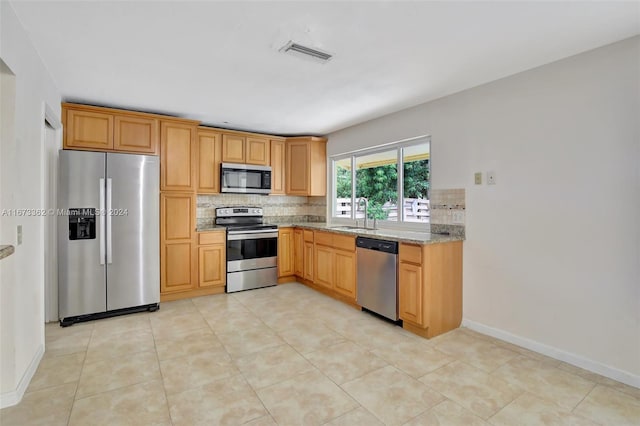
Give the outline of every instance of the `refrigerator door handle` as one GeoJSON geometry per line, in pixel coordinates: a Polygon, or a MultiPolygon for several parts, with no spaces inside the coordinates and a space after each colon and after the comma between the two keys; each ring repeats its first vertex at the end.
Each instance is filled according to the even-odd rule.
{"type": "Polygon", "coordinates": [[[98,214],[99,218],[99,230],[100,234],[99,251],[100,265],[105,265],[105,234],[106,230],[105,225],[105,215],[104,217],[105,209],[105,179],[100,177],[99,182],[99,210],[98,214]]]}
{"type": "Polygon", "coordinates": [[[106,215],[106,225],[107,229],[106,242],[106,260],[107,264],[112,264],[112,214],[111,216],[112,209],[112,179],[107,177],[106,184],[106,212],[104,212],[106,215]]]}

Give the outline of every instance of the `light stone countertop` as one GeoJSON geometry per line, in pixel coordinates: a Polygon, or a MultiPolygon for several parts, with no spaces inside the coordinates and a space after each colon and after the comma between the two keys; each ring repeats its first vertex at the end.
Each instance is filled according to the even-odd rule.
{"type": "MultiPolygon", "coordinates": [[[[344,227],[328,225],[326,222],[293,222],[291,223],[278,223],[278,228],[289,227],[296,227],[314,230],[318,230],[356,236],[368,237],[370,238],[412,243],[421,244],[432,244],[456,241],[464,241],[465,237],[461,236],[423,232],[386,229],[377,229],[377,230],[358,228],[359,229],[344,229],[344,227]]],[[[222,226],[202,226],[197,229],[197,232],[203,232],[224,229],[222,226]]]]}
{"type": "Polygon", "coordinates": [[[6,258],[7,257],[14,253],[15,249],[14,246],[10,245],[1,245],[0,248],[0,259],[6,258]]]}

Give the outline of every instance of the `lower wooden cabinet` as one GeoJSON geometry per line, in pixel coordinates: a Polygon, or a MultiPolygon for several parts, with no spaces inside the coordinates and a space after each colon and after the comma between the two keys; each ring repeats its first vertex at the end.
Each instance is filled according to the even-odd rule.
{"type": "Polygon", "coordinates": [[[198,233],[198,289],[211,289],[212,293],[224,292],[226,281],[226,232],[222,230],[216,231],[202,232],[198,233]]]}
{"type": "Polygon", "coordinates": [[[315,276],[314,283],[329,289],[333,289],[334,283],[334,251],[332,248],[320,245],[315,245],[314,252],[315,260],[314,258],[315,276]]]}
{"type": "Polygon", "coordinates": [[[322,288],[328,291],[332,294],[342,296],[343,301],[345,298],[350,302],[355,302],[356,296],[356,264],[355,237],[336,233],[324,232],[316,232],[314,238],[314,265],[315,271],[313,284],[322,288]]]}
{"type": "Polygon", "coordinates": [[[293,248],[294,256],[294,275],[304,278],[304,243],[303,230],[295,227],[294,232],[294,244],[293,248]]]}
{"type": "Polygon", "coordinates": [[[310,281],[314,281],[314,246],[313,242],[306,241],[304,242],[303,259],[303,278],[310,281]]]}
{"type": "Polygon", "coordinates": [[[224,287],[226,283],[226,253],[224,244],[217,244],[213,245],[200,246],[198,249],[198,265],[199,277],[198,282],[200,288],[211,287],[224,287]]]}
{"type": "Polygon", "coordinates": [[[357,268],[356,261],[356,253],[342,250],[335,250],[334,254],[335,266],[335,275],[334,290],[339,293],[352,299],[355,300],[356,296],[356,272],[357,268]]]}
{"type": "Polygon", "coordinates": [[[422,266],[409,263],[400,262],[399,267],[399,315],[400,319],[412,322],[423,327],[422,304],[422,266]]]}
{"type": "Polygon", "coordinates": [[[278,231],[278,278],[289,277],[294,275],[294,232],[293,228],[280,228],[278,231]]]}
{"type": "Polygon", "coordinates": [[[191,290],[196,284],[196,279],[195,259],[193,239],[193,220],[195,209],[195,194],[187,193],[162,193],[160,197],[161,213],[161,228],[160,233],[161,251],[160,255],[161,273],[161,295],[171,293],[191,290]]]}
{"type": "Polygon", "coordinates": [[[188,240],[187,242],[163,244],[161,254],[161,294],[188,291],[192,289],[195,281],[193,267],[194,263],[193,244],[188,240]]]}
{"type": "Polygon", "coordinates": [[[399,249],[399,314],[403,322],[403,327],[415,333],[430,338],[459,327],[462,319],[462,241],[420,245],[401,243],[399,249]]]}
{"type": "Polygon", "coordinates": [[[160,261],[161,267],[161,301],[174,300],[224,292],[226,281],[226,234],[225,230],[195,233],[195,222],[196,194],[192,192],[162,192],[160,196],[161,210],[161,257],[160,261]]]}

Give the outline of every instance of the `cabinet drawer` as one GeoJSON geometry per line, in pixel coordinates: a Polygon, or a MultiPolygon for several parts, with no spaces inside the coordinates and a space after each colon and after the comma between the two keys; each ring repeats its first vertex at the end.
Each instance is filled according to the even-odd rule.
{"type": "Polygon", "coordinates": [[[309,242],[313,242],[314,240],[314,231],[308,230],[303,230],[304,241],[309,242]]]}
{"type": "Polygon", "coordinates": [[[422,247],[417,245],[412,245],[401,243],[399,249],[399,258],[401,262],[408,262],[418,264],[422,264],[422,247]]]}
{"type": "Polygon", "coordinates": [[[224,231],[215,231],[213,232],[203,232],[198,234],[198,245],[215,244],[225,244],[226,235],[224,231]]]}
{"type": "Polygon", "coordinates": [[[333,238],[333,234],[324,232],[316,232],[315,235],[315,243],[321,245],[332,247],[333,238]]]}
{"type": "Polygon", "coordinates": [[[333,247],[337,249],[352,251],[355,251],[355,237],[351,236],[344,235],[338,234],[333,234],[333,247]]]}

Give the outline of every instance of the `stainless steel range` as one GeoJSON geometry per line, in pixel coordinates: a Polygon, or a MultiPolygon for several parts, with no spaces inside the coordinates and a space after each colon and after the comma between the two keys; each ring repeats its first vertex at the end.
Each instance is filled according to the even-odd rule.
{"type": "Polygon", "coordinates": [[[216,224],[227,227],[227,243],[226,247],[227,259],[227,293],[277,285],[277,246],[278,234],[277,225],[263,224],[263,209],[258,207],[225,207],[216,209],[216,224]]]}

